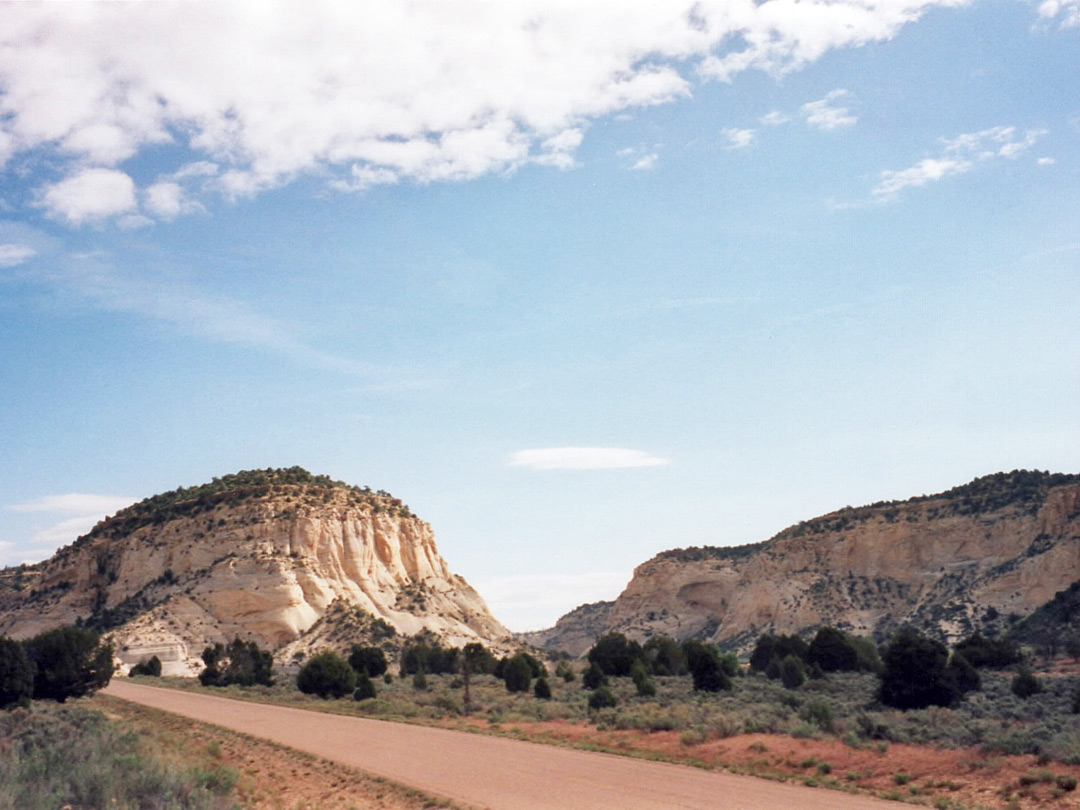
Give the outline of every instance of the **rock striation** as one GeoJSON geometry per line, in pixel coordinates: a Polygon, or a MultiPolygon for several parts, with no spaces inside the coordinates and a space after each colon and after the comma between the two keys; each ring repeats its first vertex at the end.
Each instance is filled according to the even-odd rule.
{"type": "MultiPolygon", "coordinates": [[[[637,568],[631,581],[592,630],[592,639],[616,630],[638,640],[659,634],[704,640],[745,651],[762,632],[807,633],[824,624],[883,640],[905,622],[951,641],[975,631],[1001,632],[1080,579],[1080,476],[1016,471],[988,476],[940,494],[840,510],[788,528],[766,542],[743,546],[678,549],[661,553],[637,568]]],[[[537,632],[537,644],[579,655],[588,645],[579,607],[550,630],[537,632]]]]}
{"type": "Polygon", "coordinates": [[[390,494],[352,487],[296,469],[241,472],[203,486],[155,496],[112,517],[40,565],[0,573],[0,634],[22,639],[57,626],[78,623],[108,631],[122,662],[128,664],[157,653],[167,673],[188,674],[200,670],[199,654],[206,645],[240,636],[273,650],[283,649],[316,625],[334,603],[408,636],[425,631],[457,647],[476,640],[493,646],[510,641],[508,631],[492,616],[480,595],[462,578],[452,573],[437,550],[431,527],[390,494]]]}

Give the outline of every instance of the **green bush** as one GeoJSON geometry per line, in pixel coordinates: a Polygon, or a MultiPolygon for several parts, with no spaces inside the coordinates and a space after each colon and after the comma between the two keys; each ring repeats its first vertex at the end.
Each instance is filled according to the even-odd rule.
{"type": "Polygon", "coordinates": [[[387,670],[388,665],[386,657],[382,649],[376,647],[354,644],[351,648],[348,658],[348,662],[358,674],[366,674],[370,678],[374,678],[384,674],[387,670]]]}
{"type": "Polygon", "coordinates": [[[555,676],[562,678],[564,682],[569,683],[573,682],[577,678],[572,667],[567,661],[560,661],[557,665],[555,671],[555,676]]]}
{"type": "Polygon", "coordinates": [[[591,663],[582,676],[583,687],[589,690],[593,690],[598,688],[607,684],[607,678],[602,670],[595,663],[591,663]]]}
{"type": "Polygon", "coordinates": [[[926,637],[910,627],[903,627],[895,634],[885,650],[878,697],[883,704],[900,709],[911,709],[924,708],[931,705],[949,706],[956,702],[961,693],[955,681],[947,676],[948,651],[940,642],[926,637]]]}
{"type": "Polygon", "coordinates": [[[298,672],[296,683],[299,690],[306,694],[315,694],[323,698],[339,698],[354,691],[357,684],[357,673],[346,661],[334,652],[326,650],[311,657],[298,672]]]}
{"type": "Polygon", "coordinates": [[[402,675],[414,674],[421,671],[430,674],[439,674],[456,672],[458,664],[458,649],[442,647],[437,641],[420,639],[410,643],[402,649],[400,660],[400,670],[402,675]]]}
{"type": "Polygon", "coordinates": [[[413,676],[412,681],[412,686],[415,691],[426,691],[428,688],[428,681],[425,673],[421,670],[416,672],[413,676]]]}
{"type": "Polygon", "coordinates": [[[1025,699],[1042,691],[1042,686],[1030,668],[1029,666],[1023,665],[1018,668],[1016,675],[1012,679],[1010,687],[1013,694],[1022,699],[1025,699]]]}
{"type": "Polygon", "coordinates": [[[161,660],[155,655],[148,660],[139,662],[132,667],[129,672],[130,677],[142,676],[155,677],[160,677],[162,668],[161,660]]]}
{"type": "Polygon", "coordinates": [[[551,688],[546,678],[541,677],[536,680],[534,687],[534,696],[539,699],[549,700],[552,696],[551,688]]]}
{"type": "Polygon", "coordinates": [[[97,633],[83,628],[62,627],[41,634],[24,642],[26,655],[34,671],[33,699],[53,699],[62,703],[69,697],[81,697],[107,685],[113,673],[112,646],[101,643],[97,633]]]}
{"type": "Polygon", "coordinates": [[[529,689],[533,675],[533,669],[528,660],[529,656],[523,653],[518,653],[508,660],[503,669],[503,678],[507,691],[512,693],[519,692],[524,692],[529,689]]]}
{"type": "Polygon", "coordinates": [[[706,645],[697,640],[691,640],[683,643],[683,649],[695,691],[707,691],[714,692],[732,689],[732,684],[730,679],[723,670],[716,648],[710,645],[706,645]]]}
{"type": "Polygon", "coordinates": [[[354,700],[358,701],[377,697],[377,693],[376,688],[370,676],[365,672],[357,675],[356,687],[353,693],[354,700]]]}
{"type": "Polygon", "coordinates": [[[801,659],[793,655],[788,655],[780,662],[779,669],[780,680],[786,689],[796,689],[802,686],[807,679],[807,672],[806,667],[801,659]]]}
{"type": "Polygon", "coordinates": [[[845,634],[833,627],[825,626],[820,628],[808,647],[805,659],[808,664],[818,664],[824,672],[847,671],[856,671],[859,667],[859,658],[858,651],[849,641],[845,634]]]}
{"type": "Polygon", "coordinates": [[[618,699],[612,690],[606,686],[601,686],[593,691],[590,695],[588,701],[588,706],[590,710],[596,710],[618,706],[618,699]]]}
{"type": "Polygon", "coordinates": [[[634,662],[638,660],[645,661],[645,655],[641,646],[636,642],[628,640],[623,634],[615,632],[603,636],[596,642],[587,655],[589,662],[599,667],[606,676],[623,677],[630,675],[634,662]]]}
{"type": "Polygon", "coordinates": [[[793,634],[789,636],[764,634],[759,638],[751,655],[750,665],[753,670],[765,672],[775,657],[777,664],[786,656],[793,655],[805,661],[808,649],[808,645],[797,635],[793,634]]]}
{"type": "Polygon", "coordinates": [[[980,668],[1002,668],[1011,666],[1019,662],[1022,657],[1018,644],[1013,639],[989,639],[977,633],[957,643],[954,648],[954,652],[962,654],[973,667],[980,668]]]}
{"type": "Polygon", "coordinates": [[[34,680],[34,670],[27,656],[23,645],[7,637],[0,637],[0,708],[28,705],[33,692],[34,680]]]}
{"type": "Polygon", "coordinates": [[[674,639],[668,636],[651,636],[645,643],[643,649],[646,660],[652,668],[653,674],[663,676],[675,676],[687,674],[685,657],[681,645],[674,639]]]}
{"type": "Polygon", "coordinates": [[[199,676],[200,682],[205,686],[224,686],[235,684],[243,686],[262,685],[269,686],[273,684],[272,655],[267,651],[260,649],[254,641],[245,642],[236,636],[228,645],[216,644],[205,648],[202,654],[202,658],[206,666],[199,676]]]}

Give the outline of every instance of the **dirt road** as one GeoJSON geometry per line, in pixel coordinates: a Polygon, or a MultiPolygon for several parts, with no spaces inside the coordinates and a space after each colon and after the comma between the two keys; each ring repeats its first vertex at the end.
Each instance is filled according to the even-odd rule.
{"type": "Polygon", "coordinates": [[[257,736],[468,805],[499,810],[739,810],[895,810],[896,803],[688,767],[554,747],[491,736],[314,712],[131,684],[116,679],[104,692],[113,696],[257,736]]]}

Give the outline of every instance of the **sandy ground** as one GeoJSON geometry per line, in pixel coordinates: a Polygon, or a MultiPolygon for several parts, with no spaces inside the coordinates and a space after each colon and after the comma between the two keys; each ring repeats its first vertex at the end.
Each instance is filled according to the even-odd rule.
{"type": "Polygon", "coordinates": [[[841,810],[897,808],[892,802],[689,767],[566,749],[483,735],[257,704],[114,681],[105,694],[172,712],[268,740],[389,779],[459,803],[492,810],[661,810],[668,807],[689,810],[774,810],[787,807],[802,810],[841,810]]]}

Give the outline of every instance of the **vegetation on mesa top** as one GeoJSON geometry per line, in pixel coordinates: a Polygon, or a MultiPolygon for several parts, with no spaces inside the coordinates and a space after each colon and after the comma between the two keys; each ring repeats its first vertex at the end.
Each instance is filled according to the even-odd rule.
{"type": "Polygon", "coordinates": [[[655,559],[671,559],[682,562],[718,559],[734,560],[751,556],[778,539],[846,530],[877,515],[889,522],[898,521],[900,507],[942,500],[942,505],[932,507],[927,514],[927,518],[986,514],[1015,505],[1033,514],[1040,507],[1049,491],[1055,487],[1080,482],[1080,474],[1049,473],[1044,471],[1015,470],[987,475],[940,493],[913,497],[903,501],[881,501],[861,507],[847,507],[820,517],[801,522],[782,531],[767,541],[730,547],[692,547],[661,552],[655,559]]]}
{"type": "Polygon", "coordinates": [[[383,490],[373,491],[368,487],[353,486],[322,475],[315,475],[300,467],[295,466],[290,468],[243,471],[214,479],[208,483],[193,487],[183,487],[153,496],[122,510],[112,517],[100,522],[87,534],[75,541],[76,545],[96,537],[115,537],[130,533],[146,525],[160,524],[174,519],[193,516],[212,509],[222,503],[238,503],[254,498],[303,492],[325,502],[329,502],[335,492],[344,493],[348,506],[369,505],[375,512],[386,511],[395,516],[413,517],[409,507],[383,490]]]}

